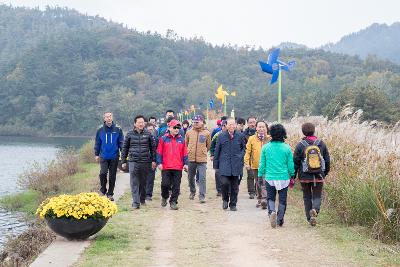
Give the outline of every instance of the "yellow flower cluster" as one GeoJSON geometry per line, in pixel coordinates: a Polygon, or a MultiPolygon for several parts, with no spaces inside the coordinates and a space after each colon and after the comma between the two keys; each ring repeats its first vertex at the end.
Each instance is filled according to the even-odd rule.
{"type": "Polygon", "coordinates": [[[37,208],[36,214],[43,218],[71,218],[75,219],[100,218],[108,218],[117,212],[117,206],[105,196],[101,196],[96,193],[81,193],[76,195],[61,195],[47,199],[37,208]]]}

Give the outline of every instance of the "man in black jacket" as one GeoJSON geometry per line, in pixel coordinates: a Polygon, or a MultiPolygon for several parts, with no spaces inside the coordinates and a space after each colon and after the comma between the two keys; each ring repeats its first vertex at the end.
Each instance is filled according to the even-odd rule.
{"type": "Polygon", "coordinates": [[[156,168],[156,145],[154,137],[149,131],[145,129],[145,118],[141,115],[135,117],[134,122],[134,129],[128,132],[125,138],[122,150],[122,154],[121,156],[123,165],[121,167],[126,168],[126,159],[129,155],[129,163],[130,181],[132,197],[133,198],[132,207],[139,210],[141,204],[145,206],[146,190],[146,186],[147,178],[151,170],[156,168]]]}
{"type": "Polygon", "coordinates": [[[228,202],[231,211],[236,211],[237,198],[239,190],[239,176],[243,174],[244,157],[246,145],[245,144],[244,135],[236,130],[236,121],[232,118],[227,119],[227,131],[221,133],[218,137],[214,154],[213,165],[214,169],[219,171],[222,187],[223,210],[228,209],[228,202]]]}

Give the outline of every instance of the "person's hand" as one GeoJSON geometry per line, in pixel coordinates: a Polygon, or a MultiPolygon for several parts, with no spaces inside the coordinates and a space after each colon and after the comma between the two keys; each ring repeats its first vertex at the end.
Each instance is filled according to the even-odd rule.
{"type": "Polygon", "coordinates": [[[259,176],[257,180],[259,186],[261,186],[263,183],[263,177],[261,176],[259,176]]]}
{"type": "Polygon", "coordinates": [[[163,168],[162,164],[159,164],[158,166],[159,170],[163,170],[163,168]]]}
{"type": "Polygon", "coordinates": [[[211,156],[210,159],[212,162],[214,160],[214,156],[211,156]]]}
{"type": "Polygon", "coordinates": [[[152,170],[155,170],[157,166],[156,162],[152,162],[152,170]]]}
{"type": "Polygon", "coordinates": [[[246,170],[250,170],[250,166],[248,165],[245,166],[246,170]]]}
{"type": "Polygon", "coordinates": [[[188,165],[184,165],[183,168],[186,173],[188,170],[188,165]]]}
{"type": "Polygon", "coordinates": [[[293,188],[295,184],[295,180],[293,176],[291,179],[290,177],[289,188],[293,189],[291,188],[293,188]]]}
{"type": "Polygon", "coordinates": [[[126,170],[127,163],[122,163],[121,168],[124,170],[126,170]]]}
{"type": "Polygon", "coordinates": [[[95,156],[95,160],[97,164],[98,162],[99,164],[100,158],[99,156],[95,156]]]}

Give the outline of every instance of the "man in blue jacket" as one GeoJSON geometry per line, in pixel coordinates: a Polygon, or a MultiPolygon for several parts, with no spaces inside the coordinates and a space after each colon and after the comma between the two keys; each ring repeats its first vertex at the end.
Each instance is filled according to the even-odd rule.
{"type": "Polygon", "coordinates": [[[103,116],[104,120],[103,126],[98,129],[96,134],[95,143],[94,149],[96,162],[100,163],[100,172],[99,176],[101,188],[100,189],[101,194],[106,195],[113,202],[114,189],[115,185],[117,168],[118,164],[119,152],[122,148],[123,142],[123,133],[121,129],[113,123],[113,114],[110,112],[105,112],[103,116]],[[107,172],[109,175],[109,187],[107,192],[107,172]]]}
{"type": "Polygon", "coordinates": [[[228,202],[231,211],[235,211],[237,210],[236,206],[239,189],[239,176],[243,174],[244,156],[246,147],[244,135],[236,130],[236,122],[232,117],[227,120],[227,131],[219,133],[214,154],[213,165],[214,169],[219,171],[222,192],[223,206],[224,211],[228,208],[228,202]]]}

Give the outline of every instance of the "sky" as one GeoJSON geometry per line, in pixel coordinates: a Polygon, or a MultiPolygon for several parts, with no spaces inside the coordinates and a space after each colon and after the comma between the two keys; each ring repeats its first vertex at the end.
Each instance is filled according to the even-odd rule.
{"type": "Polygon", "coordinates": [[[47,5],[72,8],[89,15],[98,15],[107,19],[124,24],[141,32],[157,32],[163,35],[171,28],[178,35],[186,38],[195,37],[203,37],[206,41],[215,45],[229,44],[243,46],[251,46],[267,48],[278,45],[282,42],[292,42],[306,45],[313,48],[332,42],[337,42],[343,36],[367,27],[373,23],[383,23],[390,24],[400,21],[400,0],[392,0],[294,0],[275,1],[267,0],[204,0],[198,1],[186,0],[55,0],[0,0],[1,3],[17,6],[38,7],[42,9],[47,5]]]}

